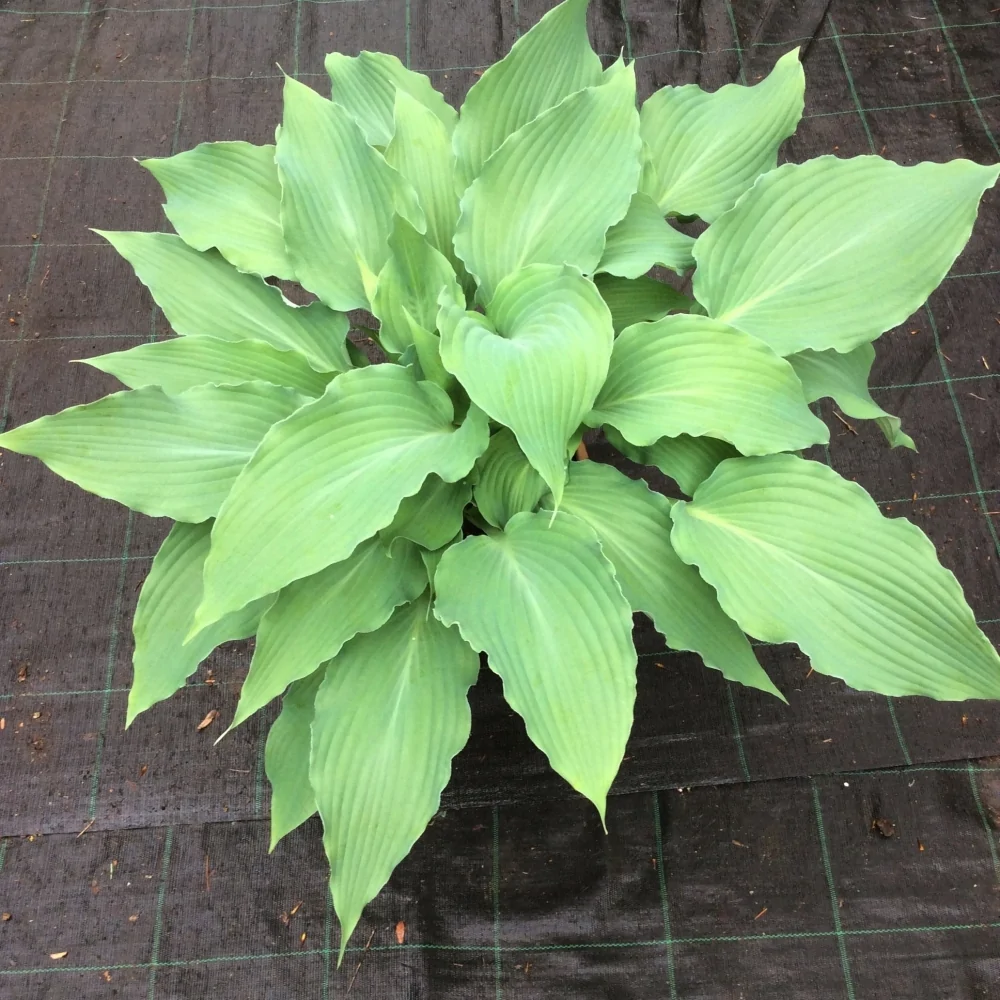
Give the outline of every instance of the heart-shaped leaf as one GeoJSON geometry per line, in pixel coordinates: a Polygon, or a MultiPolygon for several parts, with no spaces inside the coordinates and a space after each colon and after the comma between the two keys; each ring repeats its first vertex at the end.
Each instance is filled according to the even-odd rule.
{"type": "Polygon", "coordinates": [[[443,303],[438,321],[441,332],[441,355],[445,368],[457,377],[477,406],[513,431],[525,455],[559,500],[568,457],[567,442],[588,412],[606,376],[613,340],[610,314],[592,282],[570,267],[534,264],[502,281],[485,314],[468,312],[452,302],[443,303]]]}
{"type": "Polygon", "coordinates": [[[695,244],[694,294],[710,315],[764,341],[782,356],[808,349],[847,352],[907,319],[938,285],[969,238],[981,195],[998,180],[1000,166],[985,167],[960,158],[943,164],[927,162],[905,167],[873,155],[844,160],[824,155],[802,164],[786,164],[762,177],[737,205],[711,225],[695,244]]]}
{"type": "Polygon", "coordinates": [[[696,566],[718,594],[721,606],[748,633],[771,643],[796,642],[809,657],[815,670],[843,679],[854,688],[895,696],[921,694],[944,700],[1000,697],[1000,658],[977,626],[954,575],[939,564],[932,544],[920,530],[903,518],[887,519],[861,487],[840,477],[827,466],[788,455],[724,461],[688,502],[679,502],[672,507],[674,548],[684,561],[696,566]]]}
{"type": "Polygon", "coordinates": [[[616,427],[629,442],[642,446],[651,445],[664,436],[709,436],[731,442],[742,453],[751,455],[798,449],[829,440],[829,430],[807,407],[802,388],[791,366],[762,343],[719,322],[697,315],[679,315],[629,327],[616,338],[607,380],[587,421],[594,427],[606,422],[616,427]]]}
{"type": "Polygon", "coordinates": [[[242,271],[289,280],[295,279],[294,268],[286,253],[279,215],[281,190],[274,158],[274,145],[257,146],[240,141],[202,143],[194,148],[166,158],[153,158],[140,161],[156,178],[168,199],[163,209],[176,231],[188,245],[201,252],[216,247],[225,259],[242,271]]]}
{"type": "Polygon", "coordinates": [[[478,676],[479,658],[454,629],[447,628],[432,616],[426,597],[399,609],[380,630],[355,637],[326,669],[315,701],[310,766],[310,779],[324,827],[324,844],[331,868],[330,887],[341,925],[340,960],[365,904],[378,893],[437,812],[441,793],[450,778],[451,760],[466,743],[472,721],[466,693],[478,676]]]}
{"type": "Polygon", "coordinates": [[[733,205],[763,172],[775,169],[779,145],[794,132],[803,111],[805,80],[797,48],[783,55],[766,78],[752,88],[731,83],[711,94],[694,85],[661,88],[644,103],[641,110],[642,137],[649,148],[656,183],[643,186],[665,213],[699,217],[711,223],[733,205]]]}
{"type": "Polygon", "coordinates": [[[268,434],[237,481],[216,522],[205,572],[205,595],[197,621],[203,626],[263,595],[347,558],[359,543],[391,523],[402,500],[417,492],[432,471],[449,483],[465,477],[488,444],[488,422],[482,411],[472,406],[461,427],[454,427],[452,404],[444,390],[429,382],[418,382],[411,370],[391,365],[378,365],[345,373],[330,384],[325,395],[307,405],[268,434]]]}
{"type": "Polygon", "coordinates": [[[487,652],[489,665],[503,679],[505,700],[524,719],[529,737],[547,756],[553,768],[595,804],[603,820],[608,789],[620,765],[631,726],[635,689],[636,654],[631,640],[631,611],[595,533],[583,522],[564,513],[517,513],[500,533],[468,538],[446,550],[435,573],[435,613],[445,624],[457,624],[464,638],[476,649],[487,652]]]}
{"type": "MultiPolygon", "coordinates": [[[[200,522],[215,516],[238,476],[271,427],[298,409],[307,400],[292,390],[257,382],[231,386],[203,385],[173,396],[154,386],[114,394],[89,404],[72,407],[0,434],[0,447],[41,459],[53,472],[97,495],[114,500],[153,517],[165,516],[180,521],[200,522]]],[[[278,588],[252,595],[258,598],[278,588]]]]}

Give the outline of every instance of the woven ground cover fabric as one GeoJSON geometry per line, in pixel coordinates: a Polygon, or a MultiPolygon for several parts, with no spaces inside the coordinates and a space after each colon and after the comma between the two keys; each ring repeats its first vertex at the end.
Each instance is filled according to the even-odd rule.
{"type": "MultiPolygon", "coordinates": [[[[213,748],[219,724],[196,730],[210,709],[231,717],[250,656],[245,643],[219,649],[180,693],[123,729],[131,656],[130,623],[140,585],[167,526],[81,492],[32,461],[5,453],[0,469],[0,911],[0,998],[253,996],[600,997],[986,997],[1000,992],[1000,872],[994,827],[1000,819],[1000,705],[942,704],[855,692],[813,672],[791,647],[759,647],[761,660],[791,705],[736,687],[641,627],[637,721],[609,810],[609,835],[531,746],[488,672],[473,691],[474,735],[457,763],[441,816],[369,910],[340,972],[329,959],[338,937],[325,894],[325,866],[315,821],[267,857],[263,741],[269,719],[253,719],[213,748]]],[[[165,229],[159,187],[132,158],[168,154],[214,138],[269,142],[280,115],[281,68],[325,92],[324,53],[387,50],[430,77],[452,103],[551,5],[545,0],[219,0],[0,0],[0,406],[5,427],[114,391],[111,377],[68,361],[167,337],[168,326],[126,264],[88,229],[165,229]]],[[[704,0],[592,0],[590,36],[607,64],[622,51],[636,62],[641,100],[666,83],[757,82],[785,50],[800,44],[807,78],[806,114],[783,158],[881,153],[903,163],[964,156],[985,164],[1000,160],[1000,14],[985,0],[900,0],[891,4],[704,0]]],[[[888,513],[908,516],[931,536],[990,638],[1000,642],[1000,384],[1000,193],[987,193],[971,243],[927,306],[879,341],[873,393],[916,440],[920,452],[887,451],[878,430],[843,421],[824,403],[833,441],[817,457],[866,487],[888,513]]]]}

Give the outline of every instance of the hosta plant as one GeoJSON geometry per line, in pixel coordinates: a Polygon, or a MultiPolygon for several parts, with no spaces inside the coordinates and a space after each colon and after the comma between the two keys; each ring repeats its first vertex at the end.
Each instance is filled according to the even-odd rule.
{"type": "Polygon", "coordinates": [[[999,171],[964,160],[904,167],[876,156],[777,164],[778,150],[803,113],[804,78],[797,51],[787,52],[755,87],[663,87],[637,108],[634,67],[620,58],[605,69],[586,38],[586,0],[565,0],[477,80],[457,113],[424,77],[386,54],[329,55],[332,101],[289,77],[274,145],[220,142],[143,164],[163,187],[172,233],[103,232],[129,262],[179,336],[86,361],[123,382],[126,390],[7,431],[0,441],[93,492],[174,524],[153,563],[136,608],[134,674],[127,720],[175,692],[220,642],[256,635],[255,649],[231,727],[281,697],[265,750],[272,797],[272,843],[319,811],[343,949],[362,912],[430,821],[471,725],[467,696],[484,655],[532,739],[562,777],[602,813],[629,735],[637,687],[632,614],[647,614],[672,648],[693,651],[728,679],[780,696],[746,638],[799,645],[816,669],[867,691],[948,699],[1000,697],[1000,661],[928,539],[904,518],[886,518],[862,488],[800,453],[830,437],[809,403],[828,396],[851,418],[876,421],[892,447],[914,443],[867,392],[875,338],[914,313],[944,276],[969,237],[980,198],[999,171]],[[661,469],[688,499],[671,500],[577,448],[586,429],[599,429],[627,458],[661,469]],[[381,349],[374,365],[347,335],[352,310],[372,313],[365,332],[381,349]],[[688,296],[648,274],[656,267],[693,275],[688,296]]]}

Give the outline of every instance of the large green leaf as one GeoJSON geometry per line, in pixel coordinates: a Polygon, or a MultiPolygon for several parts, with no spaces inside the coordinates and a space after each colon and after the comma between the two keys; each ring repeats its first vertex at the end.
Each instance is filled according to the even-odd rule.
{"type": "Polygon", "coordinates": [[[761,174],[776,167],[778,149],[783,140],[793,134],[803,111],[805,80],[797,48],[780,57],[770,75],[752,88],[731,83],[710,94],[696,85],[666,86],[647,99],[641,110],[642,137],[649,147],[656,178],[655,191],[646,186],[664,213],[698,217],[711,222],[733,205],[761,174]]]}
{"type": "Polygon", "coordinates": [[[455,258],[452,242],[459,211],[459,193],[457,185],[455,160],[450,132],[435,114],[403,90],[397,90],[395,101],[395,133],[385,151],[385,159],[413,186],[426,217],[426,237],[432,246],[450,259],[455,258]]]}
{"type": "Polygon", "coordinates": [[[488,68],[467,94],[454,135],[454,145],[458,158],[461,187],[465,187],[479,174],[487,160],[506,138],[543,112],[577,91],[601,83],[602,71],[600,59],[592,50],[587,36],[586,15],[589,0],[566,0],[551,10],[530,30],[518,39],[504,59],[488,68]]]}
{"type": "MultiPolygon", "coordinates": [[[[234,386],[198,386],[173,396],[154,386],[118,393],[41,418],[0,435],[0,447],[41,459],[53,472],[88,491],[154,517],[165,516],[180,521],[199,522],[215,516],[238,475],[270,428],[296,410],[306,400],[295,391],[256,381],[234,386]]],[[[258,598],[278,588],[252,595],[258,598]]]]}
{"type": "Polygon", "coordinates": [[[365,904],[377,894],[438,810],[441,793],[450,778],[451,761],[468,739],[472,719],[466,694],[478,676],[479,658],[454,629],[445,628],[431,613],[426,597],[398,610],[382,629],[353,639],[327,668],[315,702],[310,769],[310,777],[324,827],[324,844],[331,868],[330,886],[341,925],[340,960],[365,904]]]}
{"type": "Polygon", "coordinates": [[[633,481],[610,466],[587,461],[571,463],[562,509],[586,522],[598,536],[604,553],[614,566],[617,579],[633,610],[647,614],[672,648],[698,652],[708,666],[720,671],[726,678],[783,697],[758,663],[746,636],[722,610],[713,589],[701,579],[697,571],[680,560],[670,543],[672,501],[650,490],[642,481],[633,481]]]}
{"type": "Polygon", "coordinates": [[[138,714],[175,693],[215,647],[224,642],[248,637],[256,631],[261,616],[274,599],[268,596],[217,622],[185,644],[184,640],[193,622],[195,610],[201,598],[203,564],[209,550],[211,521],[196,524],[176,523],[161,545],[142,587],[133,620],[135,647],[133,658],[133,680],[128,700],[126,728],[138,714]]]}
{"type": "Polygon", "coordinates": [[[640,145],[633,64],[604,84],[581,90],[532,120],[507,139],[464,194],[454,240],[455,250],[479,285],[478,297],[483,304],[489,303],[502,279],[531,263],[570,264],[590,274],[600,261],[608,228],[624,217],[638,182],[640,145]]]}
{"type": "Polygon", "coordinates": [[[456,125],[457,113],[434,88],[427,76],[409,69],[394,55],[379,52],[363,51],[352,57],[336,52],[326,55],[325,68],[332,81],[331,99],[350,113],[362,130],[368,143],[374,146],[385,147],[394,136],[394,104],[400,92],[432,113],[449,135],[456,125]]]}
{"type": "Polygon", "coordinates": [[[302,354],[317,371],[344,371],[352,367],[344,346],[349,324],[346,316],[317,303],[301,308],[286,300],[278,289],[266,284],[260,277],[238,271],[215,251],[199,252],[188,246],[180,237],[161,233],[97,231],[130,263],[177,334],[209,336],[228,341],[261,341],[281,350],[295,350],[302,354]]]}
{"type": "Polygon", "coordinates": [[[764,344],[721,323],[699,315],[679,315],[629,327],[616,338],[607,380],[587,421],[592,427],[609,422],[632,444],[651,445],[664,436],[686,435],[715,437],[732,443],[741,453],[755,455],[802,448],[830,440],[827,426],[808,409],[801,385],[791,367],[764,344]]]}
{"type": "Polygon", "coordinates": [[[564,513],[516,513],[502,532],[466,539],[445,551],[435,574],[435,613],[445,624],[456,624],[472,647],[487,652],[489,665],[502,678],[506,702],[523,717],[529,737],[547,755],[553,768],[598,808],[603,821],[607,792],[620,765],[631,726],[635,689],[636,654],[631,639],[632,614],[596,535],[585,523],[564,513]]]}
{"type": "Polygon", "coordinates": [[[570,266],[530,265],[502,281],[485,314],[466,311],[454,303],[443,303],[438,321],[441,332],[441,355],[444,366],[460,380],[473,402],[494,419],[512,429],[524,454],[549,486],[558,501],[565,475],[568,440],[590,409],[607,374],[614,339],[610,315],[594,285],[570,266]]]}
{"type": "Polygon", "coordinates": [[[427,331],[433,331],[436,324],[439,295],[444,288],[450,289],[452,297],[465,301],[450,262],[404,219],[397,215],[394,229],[389,241],[390,255],[378,278],[371,308],[373,313],[380,321],[379,337],[384,349],[400,355],[414,342],[414,327],[418,326],[427,331]]]}
{"type": "Polygon", "coordinates": [[[346,310],[369,307],[369,282],[378,274],[388,255],[388,241],[396,211],[422,231],[426,223],[413,189],[366,140],[363,131],[348,111],[287,76],[284,85],[284,113],[275,156],[282,188],[281,219],[286,245],[300,283],[333,309],[346,310]]]}
{"type": "Polygon", "coordinates": [[[142,345],[123,351],[82,359],[84,363],[113,375],[130,388],[157,385],[172,395],[201,384],[237,384],[249,381],[261,381],[293,388],[306,395],[317,396],[323,393],[334,373],[317,373],[298,352],[278,350],[261,341],[229,342],[211,337],[189,336],[142,345]]]}
{"type": "Polygon", "coordinates": [[[630,279],[608,274],[597,274],[594,278],[597,288],[611,311],[614,330],[616,335],[626,328],[640,322],[658,320],[673,312],[686,312],[693,304],[693,300],[661,281],[648,277],[630,279]]]}
{"type": "Polygon", "coordinates": [[[472,496],[472,486],[466,481],[446,482],[436,475],[432,475],[427,478],[419,491],[401,502],[395,517],[389,526],[381,530],[380,535],[384,542],[390,543],[397,539],[407,539],[428,550],[436,550],[451,541],[462,528],[464,511],[472,496]]]}
{"type": "Polygon", "coordinates": [[[605,248],[596,271],[631,279],[639,278],[657,264],[682,274],[695,266],[692,251],[695,239],[676,230],[666,221],[660,209],[648,194],[636,193],[632,198],[627,215],[607,231],[605,248]]]}
{"type": "Polygon", "coordinates": [[[487,450],[477,463],[477,477],[474,492],[477,509],[489,523],[502,528],[515,513],[533,510],[546,491],[545,482],[530,464],[518,445],[515,437],[509,429],[503,428],[492,436],[487,450]]]}
{"type": "Polygon", "coordinates": [[[288,833],[295,829],[317,812],[316,798],[309,780],[310,743],[316,693],[323,678],[323,671],[315,670],[311,675],[293,683],[283,698],[281,711],[269,730],[265,746],[265,771],[272,788],[270,807],[270,851],[288,833]]]}
{"type": "Polygon", "coordinates": [[[163,209],[176,231],[188,245],[200,251],[217,248],[224,258],[242,271],[291,280],[295,277],[294,268],[286,253],[279,215],[281,191],[274,159],[275,147],[271,145],[256,146],[243,141],[204,142],[194,148],[166,158],[151,158],[140,162],[156,177],[168,199],[163,209]]]}
{"type": "Polygon", "coordinates": [[[642,465],[656,467],[676,482],[683,492],[690,496],[701,482],[708,477],[719,463],[725,459],[738,456],[739,452],[728,442],[708,437],[695,437],[685,434],[661,438],[652,444],[644,447],[635,446],[626,441],[615,428],[608,426],[603,429],[610,443],[629,459],[642,465]]]}
{"type": "Polygon", "coordinates": [[[344,644],[358,633],[374,631],[386,622],[396,607],[417,598],[427,583],[422,562],[412,547],[402,549],[392,559],[382,542],[376,538],[365,541],[346,559],[286,586],[260,622],[253,658],[230,729],[238,725],[283,692],[289,684],[312,673],[323,662],[336,656],[344,644]]]}
{"type": "Polygon", "coordinates": [[[827,396],[832,397],[845,414],[856,419],[874,420],[892,447],[900,446],[917,450],[912,438],[901,430],[900,420],[880,407],[871,396],[868,387],[868,380],[875,357],[874,347],[866,342],[845,355],[832,350],[819,352],[808,350],[787,357],[803,386],[808,403],[827,396]]]}
{"type": "Polygon", "coordinates": [[[786,164],[760,178],[735,208],[715,221],[696,242],[694,292],[709,314],[765,341],[783,356],[807,349],[849,351],[903,321],[920,306],[945,275],[970,236],[980,198],[1000,174],[1000,166],[984,167],[963,159],[905,167],[872,155],[845,160],[826,155],[801,164],[786,164]]]}
{"type": "Polygon", "coordinates": [[[748,633],[768,642],[797,642],[817,671],[844,679],[852,687],[892,695],[925,695],[941,700],[1000,697],[1000,659],[980,630],[953,574],[939,565],[932,544],[918,528],[904,519],[885,519],[868,494],[824,465],[788,455],[724,461],[688,502],[672,507],[674,548],[716,589],[721,606],[748,633]]]}
{"type": "Polygon", "coordinates": [[[472,406],[460,429],[453,425],[453,407],[446,393],[432,382],[417,382],[410,370],[391,365],[378,365],[345,373],[330,384],[325,395],[306,406],[267,435],[230,494],[213,531],[212,550],[206,564],[205,598],[198,617],[204,625],[264,594],[272,592],[348,557],[358,544],[392,521],[402,499],[417,492],[430,472],[451,483],[465,476],[488,444],[488,422],[482,411],[472,406]]]}

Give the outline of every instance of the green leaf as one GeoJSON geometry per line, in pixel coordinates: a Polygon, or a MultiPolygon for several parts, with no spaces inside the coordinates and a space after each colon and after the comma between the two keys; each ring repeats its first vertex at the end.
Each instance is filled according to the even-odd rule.
{"type": "Polygon", "coordinates": [[[487,450],[477,463],[477,477],[474,492],[476,506],[481,514],[490,524],[502,528],[514,514],[524,511],[532,511],[546,491],[546,484],[528,461],[511,430],[504,428],[492,436],[487,450]]]}
{"type": "Polygon", "coordinates": [[[682,274],[695,266],[692,251],[695,239],[676,230],[665,219],[657,204],[647,194],[637,193],[633,195],[627,215],[607,231],[605,247],[597,271],[631,279],[639,278],[657,264],[682,274]]]}
{"type": "Polygon", "coordinates": [[[128,700],[126,727],[130,726],[138,714],[175,693],[208,655],[221,643],[248,637],[256,632],[261,615],[273,601],[273,596],[268,596],[221,620],[185,644],[184,640],[193,622],[195,610],[201,598],[203,564],[209,550],[211,521],[198,524],[175,523],[161,545],[142,587],[133,620],[135,647],[133,658],[133,681],[128,700]]]}
{"type": "Polygon", "coordinates": [[[472,407],[460,428],[453,427],[453,406],[445,392],[430,382],[417,382],[410,370],[391,365],[377,365],[343,374],[331,383],[325,395],[304,407],[265,438],[231,492],[214,528],[212,551],[206,564],[205,598],[199,612],[200,624],[207,624],[261,596],[347,558],[358,544],[392,522],[402,499],[418,491],[426,476],[433,472],[449,483],[465,477],[488,444],[488,421],[481,411],[472,407]]]}
{"type": "Polygon", "coordinates": [[[192,336],[145,344],[123,351],[82,359],[83,363],[113,375],[130,388],[156,385],[173,395],[202,384],[237,384],[250,381],[261,381],[293,388],[307,396],[321,395],[334,374],[316,372],[298,352],[279,350],[259,341],[228,342],[211,337],[192,336]]]}
{"type": "Polygon", "coordinates": [[[315,670],[311,675],[293,683],[283,699],[281,711],[269,730],[265,746],[265,771],[272,788],[270,808],[270,852],[282,838],[317,813],[316,799],[309,781],[310,742],[315,696],[324,675],[323,671],[315,670]]]}
{"type": "Polygon", "coordinates": [[[534,264],[503,280],[485,313],[467,312],[452,302],[443,303],[438,320],[443,364],[460,381],[474,403],[495,420],[512,429],[525,455],[559,500],[568,457],[567,442],[590,409],[605,378],[613,341],[611,317],[595,286],[572,267],[534,264]]]}
{"type": "Polygon", "coordinates": [[[464,509],[472,497],[472,486],[462,481],[450,483],[435,475],[430,475],[417,493],[403,500],[391,524],[380,531],[380,536],[387,545],[398,539],[407,539],[428,550],[435,550],[447,544],[462,529],[464,509]]]}
{"type": "Polygon", "coordinates": [[[845,415],[858,419],[874,420],[892,447],[902,446],[917,451],[916,447],[911,437],[902,431],[899,419],[883,410],[872,398],[868,388],[868,380],[875,357],[874,346],[863,344],[845,355],[833,350],[820,352],[808,350],[787,357],[802,383],[807,399],[810,403],[827,396],[832,397],[845,415]]]}
{"type": "Polygon", "coordinates": [[[41,459],[53,472],[90,492],[154,517],[165,516],[180,521],[200,522],[215,516],[238,475],[270,428],[296,410],[306,400],[294,391],[256,381],[235,386],[200,386],[172,396],[155,386],[121,392],[41,418],[0,435],[0,447],[41,459]]]}
{"type": "Polygon", "coordinates": [[[318,371],[345,371],[351,367],[344,344],[349,325],[347,317],[318,303],[299,308],[284,298],[280,291],[264,282],[260,277],[238,271],[215,251],[199,252],[188,246],[180,237],[161,233],[95,231],[108,240],[131,265],[177,334],[209,336],[231,342],[260,341],[281,350],[296,350],[318,371]]]}
{"type": "Polygon", "coordinates": [[[368,144],[360,127],[344,108],[329,101],[302,84],[286,76],[284,86],[284,115],[276,146],[276,161],[282,188],[281,219],[286,245],[300,283],[332,308],[345,311],[369,306],[368,280],[379,273],[389,254],[387,242],[397,211],[421,231],[426,223],[412,187],[368,144]]]}
{"type": "Polygon", "coordinates": [[[843,160],[825,155],[802,164],[786,164],[762,177],[736,207],[712,224],[696,242],[694,292],[709,314],[768,343],[778,354],[787,355],[807,349],[850,351],[898,324],[919,308],[945,275],[970,236],[980,198],[1000,174],[1000,166],[984,167],[963,159],[905,167],[872,155],[843,160]]]}
{"type": "Polygon", "coordinates": [[[797,48],[782,56],[766,79],[751,88],[731,83],[710,94],[695,85],[661,88],[644,103],[641,112],[642,137],[649,146],[656,178],[655,191],[645,187],[665,213],[699,217],[711,223],[734,204],[759,175],[776,167],[778,148],[795,130],[803,110],[805,79],[797,48]]]}
{"type": "Polygon", "coordinates": [[[727,442],[708,437],[694,437],[683,433],[674,437],[663,437],[647,447],[634,446],[627,442],[615,428],[608,426],[603,429],[610,443],[627,458],[642,465],[655,467],[675,481],[683,492],[691,496],[699,484],[707,478],[722,460],[740,455],[738,451],[727,442]]]}
{"type": "Polygon", "coordinates": [[[441,343],[439,335],[416,324],[411,329],[413,340],[413,349],[420,372],[421,377],[433,382],[449,392],[456,384],[456,380],[443,366],[440,353],[441,343]]]}
{"type": "Polygon", "coordinates": [[[978,627],[953,574],[939,565],[931,541],[914,525],[902,518],[888,520],[864,491],[821,464],[783,455],[725,461],[697,490],[692,501],[674,505],[672,541],[681,559],[696,566],[717,592],[721,606],[748,633],[768,642],[796,642],[819,672],[842,678],[853,687],[893,696],[924,695],[941,700],[1000,697],[1000,659],[978,627]]]}
{"type": "Polygon", "coordinates": [[[489,666],[502,678],[506,702],[523,717],[529,737],[546,754],[553,768],[598,808],[603,821],[608,790],[619,767],[631,726],[635,689],[636,654],[631,640],[632,614],[594,532],[580,520],[563,513],[517,513],[500,533],[468,538],[446,550],[435,573],[435,614],[446,624],[457,624],[467,642],[488,655],[489,666]]]}
{"type": "Polygon", "coordinates": [[[650,490],[643,482],[631,480],[612,467],[588,461],[572,462],[562,509],[586,522],[599,538],[603,552],[612,563],[620,586],[633,611],[646,613],[672,649],[698,651],[707,666],[718,670],[728,679],[762,690],[784,699],[759,664],[745,635],[721,609],[713,589],[701,579],[697,571],[680,560],[670,544],[672,500],[650,490]]]}
{"type": "Polygon", "coordinates": [[[242,271],[294,281],[294,268],[286,253],[279,215],[281,191],[274,159],[275,147],[271,145],[256,146],[243,141],[203,142],[194,148],[166,158],[153,158],[140,161],[156,178],[167,197],[164,211],[176,231],[188,245],[201,252],[216,247],[225,259],[242,271]]]}
{"type": "Polygon", "coordinates": [[[291,683],[311,674],[320,664],[335,657],[345,643],[359,633],[375,631],[386,622],[395,608],[416,598],[426,588],[425,570],[412,546],[390,558],[387,546],[376,538],[363,542],[348,558],[284,587],[260,623],[253,657],[230,730],[236,727],[277,696],[291,683]]]}
{"type": "Polygon", "coordinates": [[[456,179],[456,163],[449,129],[429,110],[403,90],[397,90],[395,101],[395,133],[385,151],[385,158],[413,187],[425,214],[427,241],[439,252],[456,261],[452,241],[459,212],[459,192],[456,179]]]}
{"type": "Polygon", "coordinates": [[[635,67],[631,65],[607,83],[576,92],[511,134],[461,198],[461,212],[454,240],[455,250],[479,285],[478,300],[488,305],[502,279],[530,263],[569,264],[591,274],[600,261],[608,228],[625,216],[638,181],[640,144],[635,97],[635,67]]]}
{"type": "Polygon", "coordinates": [[[479,658],[454,629],[446,628],[432,616],[426,597],[398,610],[382,629],[353,639],[327,668],[315,702],[310,769],[310,777],[324,826],[324,844],[331,868],[330,883],[334,905],[342,926],[339,961],[366,903],[375,897],[438,810],[441,793],[450,778],[451,760],[467,742],[472,718],[466,694],[478,676],[479,658]]]}
{"type": "Polygon", "coordinates": [[[586,15],[589,0],[567,0],[546,13],[538,23],[516,41],[504,59],[488,68],[467,94],[454,135],[454,145],[458,158],[461,187],[466,187],[481,171],[485,163],[506,138],[545,111],[581,89],[600,84],[602,77],[601,61],[591,48],[587,34],[586,15]]]}
{"type": "Polygon", "coordinates": [[[444,97],[435,89],[426,75],[407,69],[396,56],[380,52],[362,51],[356,56],[350,57],[338,52],[327,54],[324,66],[332,81],[332,101],[347,110],[361,128],[368,144],[384,148],[394,136],[394,103],[401,93],[430,112],[450,136],[455,126],[458,113],[446,103],[444,97]]]}
{"type": "Polygon", "coordinates": [[[658,320],[673,312],[686,312],[693,303],[691,299],[661,281],[647,277],[629,279],[607,274],[596,274],[594,280],[599,292],[611,311],[614,330],[616,335],[626,328],[640,322],[658,320]]]}
{"type": "Polygon", "coordinates": [[[587,421],[592,427],[606,422],[617,428],[628,441],[641,446],[652,445],[663,436],[709,436],[731,442],[741,453],[755,455],[802,448],[830,440],[827,426],[808,409],[801,385],[790,365],[762,343],[719,322],[698,315],[679,315],[626,328],[615,341],[608,378],[587,421]]]}
{"type": "Polygon", "coordinates": [[[431,332],[436,326],[439,293],[446,288],[464,302],[464,298],[450,262],[404,219],[398,216],[389,242],[390,256],[379,274],[371,309],[380,322],[379,338],[386,350],[399,355],[414,342],[414,326],[431,332]]]}

